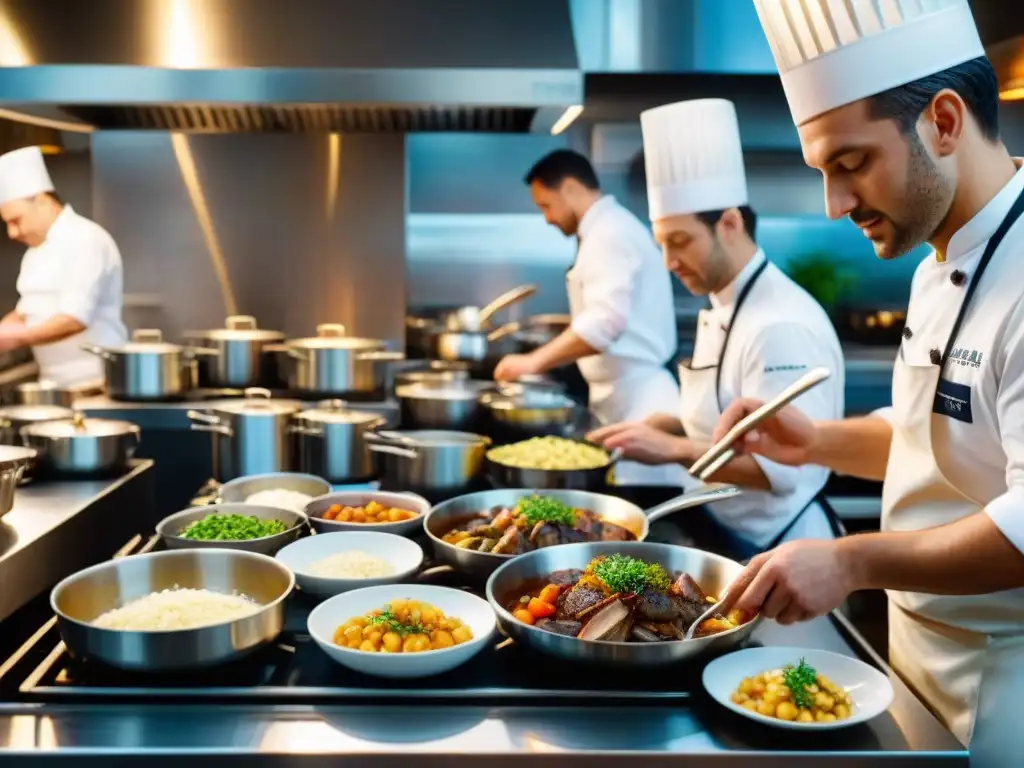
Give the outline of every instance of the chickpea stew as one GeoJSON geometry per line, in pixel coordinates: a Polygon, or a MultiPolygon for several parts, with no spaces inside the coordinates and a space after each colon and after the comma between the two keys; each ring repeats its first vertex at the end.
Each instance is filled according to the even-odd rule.
{"type": "Polygon", "coordinates": [[[414,653],[446,649],[470,641],[473,637],[472,630],[459,619],[445,616],[441,610],[429,604],[409,599],[396,599],[381,608],[350,619],[336,629],[333,640],[336,645],[359,651],[374,653],[414,653]]]}
{"type": "Polygon", "coordinates": [[[744,708],[767,717],[807,724],[835,722],[849,718],[853,710],[852,700],[846,691],[801,659],[799,664],[769,671],[743,680],[731,696],[732,702],[744,708]]]}

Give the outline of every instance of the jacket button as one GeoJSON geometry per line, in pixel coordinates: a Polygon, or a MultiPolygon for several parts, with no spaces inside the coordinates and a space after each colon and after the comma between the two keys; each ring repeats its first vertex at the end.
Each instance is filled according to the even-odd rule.
{"type": "Polygon", "coordinates": [[[936,365],[940,365],[942,360],[941,352],[937,349],[932,349],[930,352],[930,360],[932,364],[936,365]]]}
{"type": "Polygon", "coordinates": [[[966,277],[965,273],[959,270],[955,270],[951,273],[950,277],[952,284],[956,286],[960,286],[964,284],[966,277]]]}
{"type": "Polygon", "coordinates": [[[902,334],[905,339],[909,339],[913,336],[913,332],[909,327],[905,326],[903,329],[902,334]]]}

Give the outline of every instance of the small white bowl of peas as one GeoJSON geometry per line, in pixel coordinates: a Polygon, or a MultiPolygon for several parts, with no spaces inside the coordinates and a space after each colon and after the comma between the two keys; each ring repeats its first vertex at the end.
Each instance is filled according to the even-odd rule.
{"type": "Polygon", "coordinates": [[[894,692],[888,677],[877,669],[855,658],[822,650],[779,647],[760,647],[741,650],[721,657],[708,664],[703,673],[703,686],[716,701],[737,713],[780,728],[822,730],[846,727],[867,721],[885,712],[892,704],[894,692]]]}
{"type": "Polygon", "coordinates": [[[485,600],[462,590],[423,584],[397,584],[358,589],[335,596],[316,607],[309,616],[307,627],[310,635],[320,648],[338,663],[357,672],[389,678],[410,678],[431,676],[449,671],[468,661],[490,643],[496,630],[496,618],[493,610],[485,600]]]}

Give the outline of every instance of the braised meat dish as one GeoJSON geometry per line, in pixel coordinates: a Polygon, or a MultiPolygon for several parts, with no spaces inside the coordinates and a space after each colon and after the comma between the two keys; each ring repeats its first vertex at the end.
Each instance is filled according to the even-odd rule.
{"type": "Polygon", "coordinates": [[[442,540],[459,548],[496,554],[517,555],[537,549],[561,544],[602,541],[634,541],[637,537],[624,527],[603,520],[591,510],[572,508],[551,497],[531,496],[521,499],[513,508],[496,507],[471,518],[461,520],[450,530],[442,536],[442,540]]]}
{"type": "MultiPolygon", "coordinates": [[[[683,640],[688,629],[717,599],[707,595],[688,573],[670,575],[662,566],[619,554],[595,558],[584,570],[566,570],[553,572],[543,581],[519,592],[506,602],[506,608],[517,620],[554,633],[591,641],[632,642],[665,642],[683,640]]],[[[697,631],[696,637],[704,637],[737,628],[751,618],[736,610],[724,616],[715,616],[704,621],[697,631]]]]}

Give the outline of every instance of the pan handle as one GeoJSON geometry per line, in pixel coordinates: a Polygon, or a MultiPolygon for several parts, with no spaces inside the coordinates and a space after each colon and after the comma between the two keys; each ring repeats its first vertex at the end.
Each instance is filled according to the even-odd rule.
{"type": "Polygon", "coordinates": [[[699,486],[646,511],[648,522],[652,523],[675,512],[713,501],[718,501],[734,497],[743,492],[738,486],[721,483],[712,483],[699,486]]]}
{"type": "Polygon", "coordinates": [[[420,453],[414,449],[401,447],[387,444],[371,443],[368,442],[366,447],[370,451],[376,453],[389,454],[412,460],[418,459],[420,453]]]}
{"type": "Polygon", "coordinates": [[[531,296],[537,292],[537,286],[532,284],[528,284],[519,286],[508,291],[495,299],[479,311],[479,322],[481,327],[485,326],[493,315],[502,310],[531,296]]]}

